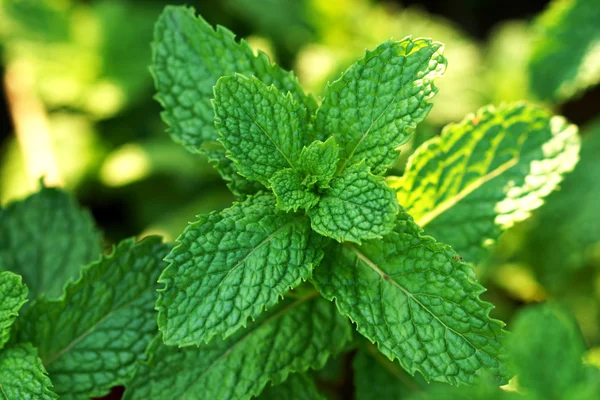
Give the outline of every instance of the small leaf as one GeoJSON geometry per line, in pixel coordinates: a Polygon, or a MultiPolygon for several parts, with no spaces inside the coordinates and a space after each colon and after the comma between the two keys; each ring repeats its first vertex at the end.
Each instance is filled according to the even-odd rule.
{"type": "Polygon", "coordinates": [[[316,140],[308,146],[302,149],[298,163],[299,170],[306,174],[305,183],[309,185],[315,184],[321,188],[327,188],[336,171],[339,158],[339,148],[336,143],[334,137],[331,137],[324,142],[316,140]]]}
{"type": "Polygon", "coordinates": [[[165,259],[171,263],[158,280],[166,286],[161,291],[157,305],[159,327],[167,344],[183,346],[196,345],[207,342],[215,335],[229,336],[247,323],[249,317],[255,318],[264,310],[276,304],[285,293],[311,277],[313,268],[323,256],[320,236],[311,233],[308,219],[276,211],[274,196],[262,193],[252,197],[221,212],[200,216],[198,221],[190,224],[178,239],[180,243],[165,259]]]}
{"type": "Polygon", "coordinates": [[[398,201],[425,231],[440,241],[449,244],[469,262],[478,263],[488,254],[484,247],[495,241],[503,230],[526,218],[543,203],[543,198],[556,189],[565,174],[573,169],[578,160],[580,141],[576,127],[536,106],[518,103],[496,107],[486,107],[457,124],[451,124],[445,127],[441,135],[426,142],[411,156],[404,176],[396,182],[398,201]]]}
{"type": "Polygon", "coordinates": [[[163,260],[170,246],[162,243],[159,237],[149,237],[136,244],[132,238],[118,244],[113,253],[83,268],[79,279],[68,284],[62,297],[56,300],[41,298],[30,307],[19,321],[17,333],[19,340],[32,342],[38,349],[44,365],[52,377],[56,392],[64,399],[85,399],[107,395],[112,386],[126,384],[138,360],[145,358],[144,352],[156,332],[156,315],[153,307],[157,297],[157,279],[164,265],[163,260]]]}
{"type": "Polygon", "coordinates": [[[342,351],[351,338],[351,328],[347,320],[337,312],[334,305],[318,297],[316,291],[302,298],[285,300],[265,313],[245,329],[237,332],[225,340],[216,339],[199,347],[178,348],[165,346],[159,336],[154,340],[148,350],[150,362],[140,365],[124,396],[124,400],[174,398],[197,399],[248,399],[259,394],[271,380],[275,385],[283,382],[291,372],[304,372],[311,368],[316,369],[323,367],[328,357],[342,351]]]}
{"type": "Polygon", "coordinates": [[[43,294],[50,297],[59,297],[65,284],[68,280],[76,277],[80,267],[98,258],[101,252],[101,238],[89,213],[78,206],[69,194],[59,189],[42,187],[40,191],[21,201],[15,202],[0,210],[0,266],[23,276],[33,298],[43,294]]]}
{"type": "Polygon", "coordinates": [[[59,398],[56,394],[51,391],[52,384],[37,354],[36,349],[29,343],[6,348],[0,351],[0,397],[7,400],[18,399],[30,399],[49,400],[59,398]]]}
{"type": "Polygon", "coordinates": [[[305,374],[294,374],[289,376],[285,382],[271,387],[267,387],[264,391],[258,398],[260,400],[280,400],[284,399],[289,400],[324,400],[328,399],[319,392],[313,379],[305,374]]]}
{"type": "Polygon", "coordinates": [[[330,300],[335,299],[340,311],[356,323],[359,332],[377,345],[380,351],[392,361],[397,358],[402,366],[412,375],[418,370],[426,379],[459,385],[472,383],[488,369],[500,382],[506,379],[506,369],[499,357],[503,323],[488,317],[492,305],[478,299],[484,288],[476,283],[473,271],[451,248],[437,242],[429,236],[421,236],[421,231],[409,215],[401,211],[394,231],[380,240],[365,242],[362,246],[333,244],[325,250],[325,258],[314,273],[313,279],[320,292],[330,300]]]}
{"type": "Polygon", "coordinates": [[[359,243],[363,240],[379,238],[392,230],[395,222],[395,216],[398,211],[394,193],[381,178],[371,174],[366,164],[361,163],[345,170],[342,175],[336,178],[331,182],[331,186],[317,205],[308,212],[312,228],[317,232],[325,236],[333,238],[341,242],[346,241],[359,243]]]}
{"type": "Polygon", "coordinates": [[[387,41],[380,45],[374,51],[367,51],[364,57],[351,66],[340,78],[326,87],[322,104],[317,113],[314,130],[319,133],[321,140],[333,136],[341,147],[342,170],[364,160],[374,174],[381,174],[394,163],[398,156],[397,147],[408,141],[418,123],[423,120],[431,108],[428,101],[437,91],[432,81],[445,71],[446,61],[441,53],[443,48],[442,44],[426,39],[416,39],[406,38],[398,42],[387,41]]]}
{"type": "Polygon", "coordinates": [[[228,158],[232,159],[240,174],[251,180],[256,180],[268,187],[270,178],[281,169],[288,168],[295,169],[295,165],[307,137],[306,109],[294,100],[291,95],[284,96],[273,86],[267,86],[254,77],[248,78],[240,74],[233,76],[226,76],[219,79],[214,89],[214,98],[215,124],[219,132],[220,141],[226,149],[228,158]]]}
{"type": "Polygon", "coordinates": [[[18,275],[8,272],[0,272],[0,351],[10,337],[10,331],[20,308],[27,301],[28,289],[22,282],[22,278],[18,275]]]}
{"type": "Polygon", "coordinates": [[[271,187],[277,199],[277,207],[282,210],[287,211],[293,210],[295,212],[300,208],[309,209],[318,203],[320,197],[303,184],[303,180],[299,173],[290,168],[286,168],[276,173],[270,180],[271,187]]]}

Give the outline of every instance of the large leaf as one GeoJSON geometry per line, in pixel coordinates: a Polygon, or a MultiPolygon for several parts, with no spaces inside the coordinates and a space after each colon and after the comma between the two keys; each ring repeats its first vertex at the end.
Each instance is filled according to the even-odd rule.
{"type": "Polygon", "coordinates": [[[397,358],[402,366],[413,375],[418,370],[426,379],[454,384],[471,383],[487,370],[500,381],[506,378],[505,366],[500,358],[502,323],[489,317],[492,305],[478,299],[484,288],[477,283],[473,270],[448,246],[438,243],[431,237],[422,235],[420,229],[406,213],[401,212],[394,231],[380,240],[364,242],[362,246],[335,244],[326,249],[323,261],[315,271],[313,279],[322,294],[329,299],[335,299],[340,311],[355,322],[360,333],[377,344],[380,351],[392,361],[397,358]]]}
{"type": "Polygon", "coordinates": [[[308,219],[276,210],[274,196],[262,193],[252,197],[221,212],[200,216],[199,220],[189,225],[178,239],[180,243],[166,258],[171,263],[158,280],[166,285],[160,294],[157,306],[159,312],[158,323],[167,344],[185,346],[207,342],[215,335],[229,336],[247,323],[248,318],[256,318],[263,310],[276,304],[287,291],[311,277],[313,268],[322,258],[321,238],[311,232],[308,219]]]}
{"type": "Polygon", "coordinates": [[[451,124],[445,127],[441,135],[426,142],[411,156],[405,175],[391,185],[397,188],[398,201],[414,218],[416,222],[439,241],[449,244],[469,262],[479,263],[487,252],[483,247],[495,242],[503,230],[528,217],[531,211],[539,207],[546,196],[556,188],[565,174],[573,169],[577,162],[580,142],[576,127],[538,107],[520,103],[495,107],[486,107],[457,124],[451,124]]]}
{"type": "Polygon", "coordinates": [[[23,284],[20,276],[9,272],[0,272],[0,351],[10,337],[10,331],[20,308],[27,300],[28,291],[27,287],[23,284]]]}
{"type": "Polygon", "coordinates": [[[315,124],[320,139],[325,139],[333,135],[341,148],[340,156],[342,160],[341,169],[364,160],[375,174],[381,174],[394,163],[398,155],[397,147],[406,142],[412,134],[417,123],[423,120],[432,107],[428,101],[437,91],[432,81],[442,74],[446,65],[446,61],[442,54],[443,45],[427,39],[415,39],[407,38],[398,42],[386,41],[374,50],[366,52],[365,56],[354,64],[337,80],[327,86],[322,103],[318,111],[315,124]]]}
{"type": "Polygon", "coordinates": [[[600,4],[595,0],[554,0],[534,24],[534,43],[529,68],[530,86],[540,99],[556,101],[565,100],[590,86],[600,82],[600,58],[597,54],[600,50],[600,30],[598,26],[600,19],[600,4]]]}
{"type": "Polygon", "coordinates": [[[136,244],[133,239],[124,240],[115,249],[113,253],[84,268],[79,279],[67,285],[64,294],[60,299],[50,300],[43,297],[27,310],[17,327],[19,340],[32,342],[38,349],[44,365],[52,377],[56,392],[64,399],[84,399],[106,395],[112,386],[126,383],[138,360],[145,358],[144,352],[157,330],[154,306],[157,296],[157,279],[164,266],[163,258],[168,254],[169,246],[162,243],[159,237],[149,237],[136,244]]]}
{"type": "Polygon", "coordinates": [[[291,372],[305,372],[310,368],[321,368],[329,356],[342,351],[351,338],[351,327],[347,320],[338,313],[333,305],[318,297],[317,293],[313,292],[298,299],[287,299],[263,315],[246,329],[237,332],[226,340],[214,339],[209,344],[181,349],[164,345],[160,337],[153,341],[148,351],[150,360],[139,367],[132,382],[127,387],[124,400],[140,399],[182,398],[189,399],[248,399],[259,394],[271,380],[275,385],[283,382],[291,372]]]}
{"type": "Polygon", "coordinates": [[[101,250],[101,239],[88,212],[81,209],[68,194],[58,189],[42,187],[40,191],[22,201],[15,202],[0,210],[0,266],[23,276],[33,298],[43,294],[52,297],[57,297],[61,294],[63,287],[68,280],[77,276],[79,268],[99,257],[101,250]]]}
{"type": "Polygon", "coordinates": [[[6,348],[0,351],[0,398],[8,400],[17,399],[26,399],[47,400],[56,399],[57,395],[51,391],[52,384],[38,356],[35,348],[30,344],[21,344],[16,346],[6,348]]]}

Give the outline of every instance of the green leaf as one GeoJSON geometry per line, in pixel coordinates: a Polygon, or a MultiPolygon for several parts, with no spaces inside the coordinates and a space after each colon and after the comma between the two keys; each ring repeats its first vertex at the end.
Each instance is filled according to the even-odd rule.
{"type": "Polygon", "coordinates": [[[10,337],[10,331],[20,308],[27,300],[28,291],[27,287],[23,284],[21,276],[8,272],[0,272],[0,351],[10,337]]]}
{"type": "Polygon", "coordinates": [[[310,209],[319,202],[319,196],[304,185],[303,180],[299,173],[290,168],[286,168],[276,173],[270,180],[270,185],[277,199],[277,207],[282,210],[287,211],[293,210],[295,212],[299,208],[310,209]]]}
{"type": "Polygon", "coordinates": [[[16,346],[3,349],[0,353],[0,398],[8,400],[17,399],[34,399],[47,400],[56,399],[57,395],[50,390],[52,384],[40,360],[34,347],[30,344],[21,344],[16,346]]]}
{"type": "Polygon", "coordinates": [[[237,332],[225,340],[212,340],[209,344],[181,349],[164,345],[160,337],[155,338],[148,351],[151,361],[140,365],[133,380],[127,387],[124,400],[138,399],[184,398],[189,399],[248,399],[259,394],[269,381],[279,385],[291,372],[306,372],[309,368],[318,369],[324,365],[328,357],[341,351],[351,338],[351,328],[347,320],[337,312],[334,305],[318,297],[316,291],[300,299],[286,299],[253,322],[245,329],[237,332]]]}
{"type": "Polygon", "coordinates": [[[317,205],[307,212],[311,219],[311,225],[314,230],[322,235],[336,239],[340,242],[347,241],[359,243],[365,239],[371,239],[380,238],[393,229],[398,208],[393,190],[388,187],[381,177],[373,176],[364,162],[347,168],[342,174],[331,182],[331,186],[317,205]]]}
{"type": "Polygon", "coordinates": [[[443,73],[447,62],[441,53],[443,45],[427,39],[418,39],[406,38],[398,42],[387,41],[378,46],[375,50],[366,52],[365,56],[354,64],[337,80],[329,84],[325,90],[323,101],[316,116],[315,129],[323,139],[333,136],[341,147],[342,170],[347,166],[351,166],[364,160],[374,174],[381,174],[394,163],[398,156],[397,147],[408,141],[418,123],[424,119],[432,106],[427,101],[438,91],[432,81],[443,73]]]}
{"type": "Polygon", "coordinates": [[[180,243],[165,259],[171,263],[158,280],[166,286],[161,291],[156,307],[159,312],[158,323],[166,344],[183,346],[196,345],[207,342],[215,335],[229,336],[247,323],[248,318],[256,318],[263,310],[275,305],[285,293],[311,277],[313,268],[322,259],[321,238],[311,232],[308,219],[277,211],[273,195],[263,193],[252,197],[221,212],[199,216],[199,220],[189,225],[178,239],[180,243]]]}
{"type": "Polygon", "coordinates": [[[172,138],[192,152],[201,152],[204,141],[213,142],[219,137],[213,122],[214,116],[210,100],[213,96],[213,87],[220,77],[237,73],[249,76],[254,75],[267,85],[273,84],[283,93],[291,92],[294,99],[308,109],[310,115],[316,108],[316,103],[313,98],[304,94],[293,74],[271,64],[267,56],[260,52],[256,56],[246,41],[236,42],[234,34],[219,25],[215,31],[201,16],[195,16],[193,8],[167,6],[155,25],[152,71],[158,93],[157,98],[165,110],[162,115],[165,122],[169,125],[172,138]]]}
{"type": "Polygon", "coordinates": [[[543,203],[543,198],[556,189],[564,174],[572,170],[578,161],[580,142],[576,127],[536,106],[518,103],[496,107],[484,107],[458,124],[451,124],[445,127],[441,135],[426,142],[411,156],[405,175],[392,185],[398,188],[398,201],[414,218],[417,224],[424,228],[426,233],[451,246],[469,262],[478,263],[488,254],[485,248],[496,241],[501,232],[517,222],[525,219],[543,203]]]}
{"type": "Polygon", "coordinates": [[[263,393],[257,398],[260,400],[279,400],[283,399],[288,400],[326,400],[326,397],[319,392],[313,379],[304,374],[294,374],[289,376],[285,382],[265,389],[263,393]]]}
{"type": "Polygon", "coordinates": [[[61,294],[64,284],[70,279],[76,277],[80,267],[98,258],[101,252],[101,238],[88,212],[81,209],[69,194],[59,189],[42,187],[40,191],[23,200],[12,203],[0,211],[0,266],[23,276],[33,298],[43,294],[52,297],[57,297],[61,294]]]}
{"type": "Polygon", "coordinates": [[[325,297],[336,302],[340,311],[355,322],[360,333],[377,345],[380,351],[392,361],[397,358],[402,366],[410,373],[421,372],[425,379],[456,384],[471,383],[487,369],[501,382],[506,376],[505,367],[499,357],[503,323],[489,317],[491,304],[481,301],[478,297],[485,289],[477,283],[473,270],[449,247],[437,242],[429,236],[422,236],[419,228],[408,214],[401,212],[394,231],[381,240],[365,242],[362,246],[334,244],[325,250],[325,257],[313,276],[314,283],[325,297]]]}
{"type": "Polygon", "coordinates": [[[238,74],[234,76],[226,76],[219,79],[214,89],[214,98],[215,124],[219,132],[220,141],[226,149],[228,158],[232,159],[240,174],[251,180],[256,180],[268,187],[270,178],[277,172],[285,168],[296,168],[295,164],[308,137],[307,130],[306,109],[289,94],[285,96],[274,86],[267,86],[255,77],[248,78],[238,74]]]}
{"type": "Polygon", "coordinates": [[[62,297],[56,300],[41,298],[28,310],[18,324],[18,333],[20,341],[30,341],[37,347],[44,364],[53,380],[57,393],[64,399],[85,399],[104,396],[109,393],[111,387],[126,383],[138,361],[145,357],[144,351],[156,333],[156,315],[153,307],[157,297],[157,279],[164,265],[163,259],[171,246],[161,243],[160,237],[149,237],[136,244],[134,239],[127,239],[118,244],[112,254],[84,267],[78,280],[68,284],[62,297]]]}
{"type": "Polygon", "coordinates": [[[217,170],[223,179],[227,182],[227,186],[234,195],[241,198],[249,194],[254,194],[264,188],[264,186],[258,182],[249,180],[238,174],[238,171],[233,162],[233,161],[227,158],[224,150],[221,144],[217,146],[204,146],[203,150],[210,162],[217,170]]]}
{"type": "Polygon", "coordinates": [[[324,142],[316,140],[308,146],[302,149],[298,163],[299,170],[306,174],[304,183],[308,185],[316,184],[320,188],[329,188],[329,183],[335,174],[339,158],[339,148],[336,143],[334,137],[331,137],[324,142]]]}
{"type": "Polygon", "coordinates": [[[600,30],[597,25],[600,20],[600,6],[596,1],[586,0],[554,0],[534,23],[534,41],[529,68],[530,87],[542,100],[562,101],[567,99],[587,88],[600,82],[600,59],[598,55],[600,48],[600,30]]]}

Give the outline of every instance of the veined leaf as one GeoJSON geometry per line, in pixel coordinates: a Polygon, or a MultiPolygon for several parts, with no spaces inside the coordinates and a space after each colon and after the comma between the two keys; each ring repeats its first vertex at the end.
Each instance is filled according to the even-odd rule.
{"type": "Polygon", "coordinates": [[[246,41],[236,42],[234,34],[219,25],[215,31],[201,16],[196,16],[192,8],[170,6],[165,8],[155,26],[152,70],[158,94],[157,98],[164,108],[163,118],[169,126],[172,138],[192,152],[200,152],[202,145],[205,141],[215,142],[218,136],[213,122],[214,116],[210,100],[213,96],[213,87],[220,77],[239,73],[247,76],[254,75],[267,85],[273,84],[283,93],[291,92],[292,96],[312,113],[316,108],[316,103],[313,98],[304,94],[293,74],[271,64],[267,56],[260,51],[256,56],[246,41]]]}
{"type": "Polygon", "coordinates": [[[426,379],[454,384],[471,383],[488,369],[500,382],[506,378],[505,366],[499,358],[503,323],[488,317],[492,305],[478,299],[484,288],[476,283],[473,270],[449,247],[436,242],[433,238],[421,235],[421,230],[407,213],[401,212],[394,231],[379,240],[366,242],[361,246],[350,244],[341,245],[335,244],[326,249],[324,259],[314,273],[314,283],[325,297],[336,302],[340,311],[355,322],[360,333],[376,344],[381,352],[393,361],[396,357],[402,366],[413,375],[418,370],[426,379]]]}
{"type": "Polygon", "coordinates": [[[27,301],[28,289],[22,282],[22,278],[18,275],[8,272],[0,272],[0,351],[10,337],[10,330],[21,307],[27,301]]]}
{"type": "Polygon", "coordinates": [[[196,345],[207,342],[215,335],[229,336],[247,323],[249,317],[255,318],[265,309],[275,305],[286,292],[311,277],[313,267],[322,259],[321,238],[311,232],[308,219],[280,212],[275,208],[275,200],[272,195],[263,193],[252,197],[221,212],[200,216],[198,221],[191,224],[178,239],[180,243],[165,259],[171,263],[161,276],[159,282],[166,284],[160,295],[156,307],[159,312],[158,323],[166,344],[183,346],[196,345]]]}
{"type": "Polygon", "coordinates": [[[590,86],[600,83],[600,58],[598,54],[600,50],[600,30],[598,26],[600,19],[600,6],[597,1],[585,0],[554,0],[535,22],[534,27],[534,41],[529,68],[530,86],[540,99],[558,101],[565,100],[590,86]]]}
{"type": "Polygon", "coordinates": [[[297,172],[290,168],[285,168],[274,175],[270,180],[271,187],[277,199],[277,207],[282,210],[287,211],[294,210],[294,212],[300,208],[309,209],[318,203],[320,197],[304,184],[302,176],[297,172]]]}
{"type": "Polygon", "coordinates": [[[270,178],[279,171],[285,168],[296,169],[296,162],[308,138],[306,114],[306,109],[289,94],[285,96],[274,86],[267,86],[255,77],[248,78],[237,73],[235,76],[226,76],[219,79],[214,89],[214,98],[215,124],[219,132],[219,139],[226,149],[228,158],[232,159],[240,174],[251,180],[256,180],[268,187],[270,178]]]}
{"type": "Polygon", "coordinates": [[[298,163],[299,169],[306,174],[305,184],[310,185],[316,184],[319,188],[327,188],[336,171],[339,158],[339,148],[336,143],[334,137],[331,137],[324,142],[316,140],[308,146],[302,149],[298,163]]]}
{"type": "Polygon", "coordinates": [[[17,399],[34,399],[47,400],[56,399],[58,396],[51,391],[52,384],[38,356],[35,348],[30,344],[20,344],[15,346],[6,348],[0,351],[0,398],[8,400],[17,399]]]}
{"type": "Polygon", "coordinates": [[[326,400],[326,397],[319,392],[313,379],[305,374],[294,374],[289,376],[285,382],[265,389],[263,393],[257,398],[260,400],[280,400],[284,399],[289,400],[326,400]]]}
{"type": "Polygon", "coordinates": [[[333,238],[341,242],[346,241],[360,243],[361,240],[379,238],[392,230],[395,222],[395,216],[398,210],[393,190],[389,188],[382,178],[371,174],[367,165],[361,162],[346,169],[342,174],[331,182],[331,186],[316,206],[308,211],[313,229],[322,235],[333,238]]]}
{"type": "Polygon", "coordinates": [[[381,174],[394,163],[398,156],[397,147],[408,141],[416,125],[424,119],[432,106],[427,102],[437,91],[432,81],[444,72],[446,61],[442,54],[443,45],[427,39],[418,39],[406,38],[398,42],[387,41],[380,45],[375,50],[366,52],[365,56],[354,64],[337,80],[329,84],[325,90],[323,101],[317,113],[315,124],[315,130],[322,140],[333,135],[340,146],[341,170],[363,160],[374,174],[381,174]]]}
{"type": "Polygon", "coordinates": [[[85,399],[106,395],[112,386],[123,384],[128,380],[138,360],[145,358],[144,352],[156,332],[156,315],[153,307],[157,297],[157,279],[163,267],[163,259],[170,248],[157,237],[149,237],[136,244],[133,239],[122,241],[110,256],[106,256],[84,268],[79,279],[68,284],[62,297],[52,301],[43,297],[25,312],[18,325],[18,336],[21,341],[30,341],[37,347],[44,364],[53,380],[56,392],[64,399],[85,399]]]}
{"type": "Polygon", "coordinates": [[[127,387],[124,400],[170,398],[193,399],[248,399],[259,394],[271,380],[275,385],[283,382],[291,372],[304,372],[311,368],[318,369],[324,365],[328,357],[341,351],[351,338],[351,329],[348,321],[337,312],[334,305],[318,297],[316,291],[299,299],[286,299],[253,322],[245,329],[237,332],[225,340],[212,340],[209,344],[181,349],[164,345],[159,336],[154,340],[148,350],[150,361],[139,366],[133,380],[127,387]]]}
{"type": "Polygon", "coordinates": [[[98,258],[101,252],[101,238],[88,212],[81,209],[68,194],[59,189],[42,187],[40,191],[23,200],[12,203],[0,211],[0,266],[23,276],[33,298],[38,297],[42,293],[50,297],[58,297],[67,281],[77,276],[80,267],[98,258]]]}
{"type": "Polygon", "coordinates": [[[444,128],[442,135],[425,142],[410,158],[406,174],[391,185],[397,188],[398,201],[425,231],[440,241],[449,244],[469,262],[479,263],[487,252],[483,247],[495,242],[503,230],[526,218],[543,203],[543,199],[559,185],[564,174],[572,170],[578,161],[580,142],[576,127],[536,106],[517,103],[496,107],[486,107],[457,124],[451,124],[444,128]]]}

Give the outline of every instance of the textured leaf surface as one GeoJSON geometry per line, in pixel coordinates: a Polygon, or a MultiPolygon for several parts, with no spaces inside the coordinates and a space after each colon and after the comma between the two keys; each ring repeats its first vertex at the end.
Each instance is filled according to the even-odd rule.
{"type": "Polygon", "coordinates": [[[304,183],[308,185],[316,184],[319,188],[327,188],[336,171],[339,158],[339,148],[336,143],[334,137],[331,137],[324,142],[316,140],[308,146],[302,149],[298,163],[299,170],[306,174],[304,183]]]}
{"type": "Polygon", "coordinates": [[[22,278],[18,275],[8,272],[0,272],[0,351],[10,337],[10,330],[21,307],[27,300],[28,289],[22,282],[22,278]]]}
{"type": "Polygon", "coordinates": [[[17,399],[45,400],[56,399],[57,395],[51,391],[52,384],[46,373],[34,347],[29,344],[21,344],[16,346],[3,349],[0,352],[0,398],[8,400],[17,399]]]}
{"type": "Polygon", "coordinates": [[[164,345],[159,337],[153,341],[149,349],[150,359],[149,363],[141,365],[125,393],[125,399],[156,399],[167,398],[190,399],[247,399],[260,393],[270,380],[276,385],[285,380],[290,372],[305,372],[310,368],[321,368],[330,355],[340,352],[351,338],[351,327],[347,320],[337,312],[334,305],[320,298],[314,292],[306,297],[294,300],[290,299],[285,300],[253,322],[246,329],[239,331],[225,340],[214,339],[209,344],[181,349],[164,345]]]}
{"type": "Polygon", "coordinates": [[[457,124],[448,125],[443,131],[441,136],[425,142],[410,158],[406,174],[391,186],[397,187],[399,202],[425,231],[440,241],[449,244],[469,262],[478,263],[484,258],[486,251],[483,247],[495,242],[503,230],[526,218],[543,203],[543,198],[559,186],[564,174],[572,170],[578,161],[580,142],[576,127],[536,106],[518,103],[496,107],[486,107],[457,124]]]}
{"type": "Polygon", "coordinates": [[[421,230],[407,214],[403,212],[399,216],[395,230],[380,240],[365,242],[362,246],[334,244],[325,250],[325,257],[314,273],[314,282],[325,297],[336,301],[340,311],[356,322],[358,331],[376,344],[381,352],[393,361],[396,357],[402,366],[413,375],[418,370],[426,379],[454,384],[471,383],[487,369],[500,380],[505,379],[505,366],[499,358],[503,323],[488,317],[492,305],[478,299],[484,288],[477,283],[473,270],[449,247],[436,242],[433,238],[421,235],[421,230]]]}
{"type": "Polygon", "coordinates": [[[219,137],[227,152],[227,156],[232,159],[240,174],[252,180],[256,180],[268,187],[270,178],[277,172],[285,168],[294,168],[307,137],[306,109],[295,101],[291,95],[284,96],[275,86],[267,86],[255,77],[248,78],[238,74],[234,76],[226,76],[219,79],[214,89],[215,124],[219,132],[219,137]]]}
{"type": "Polygon", "coordinates": [[[381,178],[371,174],[365,162],[345,169],[342,175],[332,181],[330,187],[315,208],[309,211],[312,227],[316,232],[340,241],[349,241],[359,243],[365,239],[372,239],[381,237],[393,229],[396,214],[398,210],[394,193],[381,178]]]}
{"type": "Polygon", "coordinates": [[[262,394],[257,398],[260,400],[280,400],[284,399],[289,400],[326,400],[326,397],[319,392],[313,379],[304,374],[294,374],[289,376],[285,382],[278,385],[266,388],[262,394]]]}
{"type": "Polygon", "coordinates": [[[597,54],[600,50],[600,30],[598,26],[600,19],[600,4],[595,0],[554,0],[547,9],[538,19],[534,25],[534,43],[530,63],[529,73],[531,89],[542,99],[555,101],[567,99],[580,91],[600,82],[600,58],[597,54]]]}
{"type": "Polygon", "coordinates": [[[80,267],[98,258],[101,251],[101,238],[88,212],[81,209],[67,193],[55,188],[42,188],[40,192],[36,193],[22,201],[15,202],[0,210],[0,266],[23,276],[33,299],[43,293],[51,297],[57,297],[61,294],[64,284],[71,278],[76,277],[80,267]]]}
{"type": "Polygon", "coordinates": [[[313,268],[321,259],[320,237],[312,233],[307,219],[280,212],[276,209],[274,196],[262,193],[221,212],[200,216],[198,221],[191,224],[177,240],[181,243],[166,257],[170,264],[158,281],[165,284],[157,303],[159,312],[158,323],[166,343],[183,346],[207,342],[216,335],[228,336],[246,324],[249,317],[255,318],[266,308],[273,306],[290,289],[311,277],[313,268]]]}
{"type": "Polygon", "coordinates": [[[52,379],[57,393],[64,399],[83,399],[106,395],[112,387],[126,382],[137,362],[145,357],[144,352],[156,332],[156,315],[153,307],[157,297],[157,279],[165,264],[162,260],[168,252],[169,246],[162,243],[159,237],[149,237],[136,244],[133,239],[124,240],[115,249],[112,255],[106,256],[84,268],[78,281],[68,284],[64,295],[58,300],[39,299],[22,317],[23,324],[19,323],[19,340],[30,341],[38,348],[40,356],[52,379]]]}
{"type": "Polygon", "coordinates": [[[447,61],[441,54],[443,45],[426,39],[415,39],[407,38],[397,42],[387,41],[380,45],[374,51],[368,51],[365,56],[350,67],[341,77],[326,88],[322,104],[318,111],[315,123],[316,129],[322,139],[334,136],[341,149],[342,169],[364,160],[376,175],[382,173],[394,163],[398,155],[396,148],[408,140],[417,124],[424,119],[432,106],[427,101],[437,92],[432,80],[442,75],[447,61]]]}
{"type": "Polygon", "coordinates": [[[216,140],[218,136],[213,122],[214,116],[210,100],[213,96],[213,87],[221,76],[231,75],[238,73],[248,76],[254,75],[267,85],[273,84],[283,93],[291,92],[293,97],[312,112],[317,107],[314,99],[305,95],[293,74],[271,64],[267,56],[260,52],[256,57],[246,41],[236,43],[234,34],[222,27],[213,28],[190,8],[169,6],[165,8],[155,26],[152,69],[158,94],[157,98],[164,108],[163,118],[170,128],[170,133],[174,140],[193,152],[200,152],[203,142],[216,140]]]}
{"type": "Polygon", "coordinates": [[[319,196],[303,184],[303,180],[299,173],[290,168],[286,168],[278,172],[271,178],[270,183],[272,189],[277,199],[277,207],[282,210],[287,211],[293,210],[296,211],[300,208],[308,209],[314,206],[319,200],[319,196]]]}

